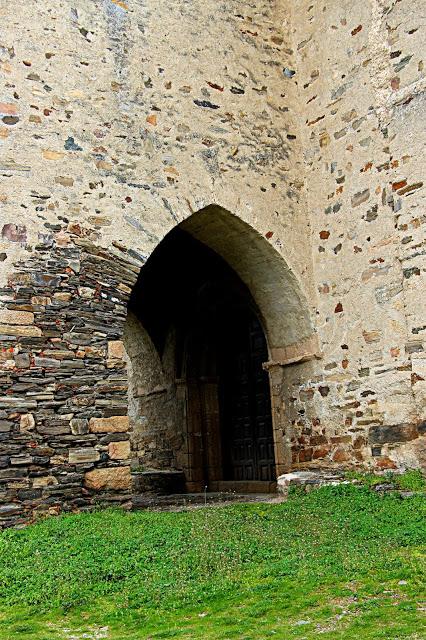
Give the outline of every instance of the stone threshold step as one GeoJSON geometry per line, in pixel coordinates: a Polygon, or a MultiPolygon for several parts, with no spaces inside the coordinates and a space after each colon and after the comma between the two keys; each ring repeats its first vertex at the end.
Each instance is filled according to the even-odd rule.
{"type": "Polygon", "coordinates": [[[266,493],[257,494],[253,493],[246,494],[242,493],[220,492],[208,492],[206,493],[194,493],[163,495],[140,495],[132,497],[132,510],[146,509],[155,510],[179,510],[191,508],[199,508],[207,506],[221,506],[232,503],[251,503],[255,502],[264,503],[271,503],[280,502],[284,499],[276,494],[266,493]]]}
{"type": "Polygon", "coordinates": [[[236,481],[233,480],[225,481],[220,481],[209,482],[209,490],[212,492],[218,492],[222,493],[229,492],[233,492],[243,494],[248,494],[252,493],[257,494],[262,494],[275,493],[277,490],[277,483],[274,481],[262,481],[256,480],[246,481],[248,480],[236,481]]]}

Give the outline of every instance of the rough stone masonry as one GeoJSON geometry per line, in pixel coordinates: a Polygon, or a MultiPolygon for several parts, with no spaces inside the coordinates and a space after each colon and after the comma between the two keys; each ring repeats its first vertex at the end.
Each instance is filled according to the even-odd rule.
{"type": "MultiPolygon", "coordinates": [[[[425,32],[423,0],[325,0],[321,2],[274,0],[215,2],[208,0],[47,0],[17,0],[0,6],[0,519],[3,525],[20,524],[40,514],[87,508],[98,501],[128,503],[132,494],[131,466],[137,441],[145,441],[137,459],[155,461],[157,448],[140,435],[144,428],[156,444],[155,428],[134,423],[128,411],[129,357],[123,345],[129,297],[146,260],[168,232],[184,222],[227,259],[251,289],[263,314],[270,347],[269,362],[275,444],[280,471],[321,468],[399,469],[426,465],[425,160],[425,32]],[[210,211],[211,225],[197,224],[197,213],[210,211]]],[[[180,468],[177,453],[174,460],[158,455],[158,467],[180,468]]],[[[161,436],[173,454],[173,425],[161,436]]]]}

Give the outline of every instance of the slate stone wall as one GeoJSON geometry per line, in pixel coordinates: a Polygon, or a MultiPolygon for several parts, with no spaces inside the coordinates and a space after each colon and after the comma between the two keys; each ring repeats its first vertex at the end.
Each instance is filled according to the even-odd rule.
{"type": "Polygon", "coordinates": [[[3,525],[17,524],[38,514],[85,508],[95,503],[98,495],[102,493],[102,500],[123,503],[129,500],[131,491],[129,425],[127,413],[127,384],[122,337],[128,297],[139,270],[124,260],[115,258],[83,239],[70,233],[66,246],[60,246],[54,241],[44,248],[40,246],[30,260],[19,262],[0,293],[3,307],[0,312],[2,351],[2,367],[0,375],[0,516],[3,525]]]}

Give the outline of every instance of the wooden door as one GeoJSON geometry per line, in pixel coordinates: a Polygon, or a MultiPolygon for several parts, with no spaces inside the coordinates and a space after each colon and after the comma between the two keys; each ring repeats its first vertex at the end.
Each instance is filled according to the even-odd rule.
{"type": "Polygon", "coordinates": [[[232,333],[232,340],[227,340],[226,365],[222,371],[221,384],[223,453],[225,462],[224,467],[224,479],[251,481],[259,480],[268,481],[275,479],[275,464],[268,374],[263,369],[261,364],[267,360],[267,350],[266,341],[260,324],[255,316],[251,316],[244,322],[240,322],[232,333]]]}

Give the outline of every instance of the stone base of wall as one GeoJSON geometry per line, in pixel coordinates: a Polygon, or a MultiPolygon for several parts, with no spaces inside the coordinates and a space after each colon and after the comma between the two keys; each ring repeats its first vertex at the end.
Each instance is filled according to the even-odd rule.
{"type": "Polygon", "coordinates": [[[128,297],[140,268],[91,245],[76,229],[74,234],[61,232],[59,240],[50,235],[46,246],[40,245],[29,260],[18,263],[6,286],[0,289],[0,300],[4,307],[0,312],[0,340],[2,344],[0,355],[0,526],[20,525],[43,515],[82,510],[99,503],[127,504],[132,491],[126,373],[121,338],[127,310],[128,297]]]}
{"type": "Polygon", "coordinates": [[[290,487],[298,487],[302,488],[306,491],[324,486],[336,485],[345,482],[345,473],[332,469],[320,469],[314,470],[296,471],[284,474],[277,479],[277,489],[280,494],[287,496],[289,492],[290,487]]]}
{"type": "Polygon", "coordinates": [[[142,493],[158,495],[177,494],[185,492],[185,476],[182,471],[164,470],[148,470],[150,471],[133,472],[133,484],[134,494],[138,495],[142,493]]]}

